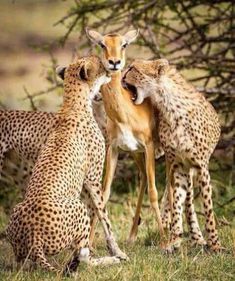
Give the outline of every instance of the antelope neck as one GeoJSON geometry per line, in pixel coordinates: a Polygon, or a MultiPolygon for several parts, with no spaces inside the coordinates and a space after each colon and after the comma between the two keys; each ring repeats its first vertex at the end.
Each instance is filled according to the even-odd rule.
{"type": "Polygon", "coordinates": [[[118,71],[113,74],[112,73],[112,78],[110,82],[102,88],[102,95],[104,103],[105,109],[109,118],[114,122],[118,121],[119,122],[126,122],[127,119],[125,109],[125,97],[123,94],[124,89],[123,88],[121,84],[121,71],[118,71]]]}

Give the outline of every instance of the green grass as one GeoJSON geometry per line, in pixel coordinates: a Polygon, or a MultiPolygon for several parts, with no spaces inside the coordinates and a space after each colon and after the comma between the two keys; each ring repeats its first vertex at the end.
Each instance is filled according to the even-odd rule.
{"type": "MultiPolygon", "coordinates": [[[[129,245],[125,242],[129,232],[133,209],[127,203],[119,204],[109,203],[109,209],[114,231],[119,243],[120,247],[129,255],[130,261],[113,266],[93,268],[81,264],[78,270],[76,277],[67,278],[63,278],[52,273],[48,273],[38,269],[30,271],[26,269],[17,271],[16,266],[11,248],[6,241],[0,241],[0,280],[23,280],[27,281],[46,280],[119,280],[145,280],[143,281],[161,280],[234,280],[235,276],[235,261],[234,257],[235,253],[235,233],[232,226],[219,226],[219,234],[222,244],[226,249],[225,253],[215,254],[203,252],[201,248],[195,248],[191,247],[186,234],[181,249],[176,254],[168,256],[162,253],[159,247],[159,242],[155,222],[153,216],[148,207],[144,208],[142,214],[142,222],[139,228],[138,239],[134,245],[129,245]]],[[[107,254],[102,230],[100,225],[97,230],[96,241],[95,245],[96,251],[96,256],[102,256],[107,254]]],[[[60,266],[66,263],[71,252],[67,251],[58,257],[52,258],[51,262],[60,266]]],[[[4,229],[7,222],[7,215],[1,215],[0,222],[1,229],[4,229]]],[[[122,198],[124,202],[128,202],[128,198],[134,200],[130,194],[127,198],[122,198]]],[[[199,216],[200,222],[203,217],[199,216]]]]}

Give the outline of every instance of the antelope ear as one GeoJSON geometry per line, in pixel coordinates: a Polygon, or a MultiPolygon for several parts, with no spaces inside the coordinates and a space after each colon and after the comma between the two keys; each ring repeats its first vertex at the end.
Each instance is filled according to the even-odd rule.
{"type": "Polygon", "coordinates": [[[167,71],[169,68],[169,61],[166,59],[157,59],[159,60],[155,60],[155,68],[157,72],[158,75],[164,75],[167,71]]]}
{"type": "Polygon", "coordinates": [[[129,44],[135,40],[139,33],[139,29],[135,29],[137,30],[133,30],[129,31],[125,34],[123,36],[127,44],[129,44]]]}
{"type": "Polygon", "coordinates": [[[81,67],[79,71],[79,75],[80,79],[86,81],[92,79],[94,73],[93,71],[92,64],[88,62],[88,63],[85,62],[81,67]]]}
{"type": "Polygon", "coordinates": [[[56,74],[63,80],[64,80],[64,76],[66,68],[67,67],[59,66],[57,67],[56,68],[56,74]]]}
{"type": "Polygon", "coordinates": [[[98,32],[93,30],[89,30],[89,28],[86,28],[86,33],[88,37],[92,42],[96,44],[100,44],[103,40],[103,35],[98,32]]]}

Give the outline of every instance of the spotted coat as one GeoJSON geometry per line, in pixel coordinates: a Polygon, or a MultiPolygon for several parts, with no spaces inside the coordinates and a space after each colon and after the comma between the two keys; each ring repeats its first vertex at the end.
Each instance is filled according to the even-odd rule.
{"type": "Polygon", "coordinates": [[[141,103],[146,97],[150,97],[153,105],[160,111],[159,135],[166,157],[170,164],[170,178],[173,188],[173,200],[171,234],[170,242],[167,247],[167,250],[172,251],[174,247],[179,247],[183,231],[182,220],[182,208],[184,203],[188,210],[187,215],[187,219],[190,229],[191,236],[195,243],[200,244],[205,244],[202,234],[200,230],[195,212],[192,197],[194,185],[200,188],[203,205],[205,210],[206,228],[208,235],[207,245],[212,249],[217,250],[221,249],[215,224],[212,202],[212,188],[210,183],[209,164],[209,160],[219,139],[220,133],[220,126],[218,116],[211,104],[206,99],[202,93],[198,93],[193,86],[188,83],[173,67],[170,67],[168,61],[163,59],[153,61],[137,61],[133,63],[126,73],[124,78],[124,82],[135,87],[136,91],[136,103],[141,103]]]}
{"type": "Polygon", "coordinates": [[[64,92],[64,102],[62,108],[56,115],[56,123],[44,146],[40,151],[28,185],[26,189],[24,200],[15,207],[12,213],[7,230],[7,236],[13,248],[17,261],[22,261],[27,257],[46,269],[57,271],[57,269],[48,262],[46,256],[56,254],[68,247],[72,247],[74,251],[74,256],[67,266],[65,272],[75,270],[80,260],[93,264],[106,264],[115,263],[126,256],[119,248],[114,238],[108,216],[103,203],[101,181],[105,151],[104,139],[92,114],[90,98],[99,88],[102,84],[110,81],[103,66],[97,57],[91,56],[79,60],[75,63],[70,65],[65,71],[64,92]],[[90,197],[94,207],[102,223],[110,253],[115,257],[106,257],[99,259],[92,259],[89,254],[89,242],[90,224],[92,219],[89,215],[86,207],[80,199],[80,194],[83,187],[90,197]]]}

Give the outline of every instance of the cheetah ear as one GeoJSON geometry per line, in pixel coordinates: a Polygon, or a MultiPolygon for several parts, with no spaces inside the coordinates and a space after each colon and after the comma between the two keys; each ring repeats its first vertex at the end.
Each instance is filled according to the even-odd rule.
{"type": "Polygon", "coordinates": [[[137,30],[132,30],[127,32],[127,33],[123,35],[124,39],[125,40],[127,44],[129,44],[134,41],[137,37],[139,33],[139,29],[135,29],[137,30]]]}
{"type": "Polygon", "coordinates": [[[102,43],[103,39],[103,35],[96,31],[92,30],[91,30],[88,28],[86,28],[86,33],[88,38],[94,43],[98,45],[100,45],[102,43]]]}
{"type": "Polygon", "coordinates": [[[91,63],[88,62],[88,63],[85,62],[81,67],[79,72],[79,76],[81,80],[85,80],[86,81],[92,78],[93,70],[92,72],[92,67],[91,63]]]}
{"type": "Polygon", "coordinates": [[[154,61],[155,68],[157,73],[156,73],[158,76],[166,74],[166,73],[169,68],[169,61],[166,59],[159,59],[154,61]]]}
{"type": "Polygon", "coordinates": [[[66,68],[66,67],[65,67],[60,66],[56,67],[56,74],[63,80],[64,80],[64,76],[66,68]]]}

